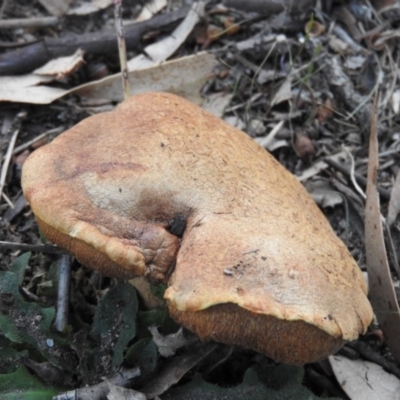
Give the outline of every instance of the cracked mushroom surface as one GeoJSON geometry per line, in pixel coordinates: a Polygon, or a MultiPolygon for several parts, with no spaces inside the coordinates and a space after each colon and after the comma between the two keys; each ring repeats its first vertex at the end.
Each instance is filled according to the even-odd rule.
{"type": "Polygon", "coordinates": [[[206,340],[212,340],[253,349],[282,362],[300,364],[319,360],[339,349],[345,341],[353,340],[366,330],[372,319],[372,310],[366,295],[366,286],[358,266],[302,185],[266,151],[244,133],[182,98],[166,93],[148,93],[133,96],[122,103],[112,112],[95,115],[86,119],[31,155],[24,164],[22,180],[23,190],[42,230],[49,240],[70,251],[84,264],[107,275],[122,277],[145,276],[152,282],[167,282],[165,296],[171,316],[206,340]]]}

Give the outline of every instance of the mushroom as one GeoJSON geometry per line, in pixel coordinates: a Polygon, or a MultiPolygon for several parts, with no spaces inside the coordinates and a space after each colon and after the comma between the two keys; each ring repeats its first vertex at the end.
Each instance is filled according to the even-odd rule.
{"type": "Polygon", "coordinates": [[[335,352],[347,341],[356,339],[370,324],[373,314],[366,293],[366,285],[358,266],[301,184],[267,152],[245,134],[182,98],[166,93],[147,93],[134,96],[123,102],[112,112],[91,116],[32,154],[23,165],[22,186],[40,227],[49,240],[73,253],[80,262],[107,275],[125,278],[144,275],[151,283],[164,282],[168,285],[165,296],[171,316],[201,338],[252,349],[285,363],[302,364],[319,360],[335,352]]]}

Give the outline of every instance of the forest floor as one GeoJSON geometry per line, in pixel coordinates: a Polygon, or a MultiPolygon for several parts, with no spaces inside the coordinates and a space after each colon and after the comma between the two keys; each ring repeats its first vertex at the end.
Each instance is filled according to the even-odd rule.
{"type": "MultiPolygon", "coordinates": [[[[0,190],[1,194],[0,213],[0,398],[83,399],[239,399],[311,399],[326,398],[349,399],[394,399],[400,390],[400,347],[392,339],[400,326],[398,308],[376,310],[376,304],[387,304],[391,294],[399,294],[400,222],[400,4],[396,1],[313,1],[257,0],[196,3],[188,1],[122,1],[131,92],[170,91],[188,98],[246,133],[268,151],[300,181],[315,200],[370,282],[373,269],[366,258],[382,260],[382,275],[387,277],[385,289],[371,288],[376,320],[359,340],[346,344],[335,357],[300,367],[283,366],[255,352],[225,345],[199,342],[188,330],[180,330],[165,308],[149,309],[131,285],[106,277],[79,264],[63,250],[45,243],[20,186],[23,162],[34,151],[89,116],[114,109],[123,100],[113,0],[71,1],[46,0],[13,2],[4,0],[0,6],[0,190]],[[53,324],[60,306],[60,279],[71,283],[64,285],[68,311],[60,330],[53,324]],[[380,208],[368,212],[366,201],[367,184],[379,193],[380,208]],[[382,221],[383,230],[368,238],[368,221],[382,221]],[[376,183],[367,171],[374,156],[380,160],[376,183]],[[378,152],[369,149],[371,135],[377,133],[378,152]],[[66,262],[71,268],[71,276],[59,275],[66,262]]],[[[157,287],[154,296],[162,297],[157,287]]]]}

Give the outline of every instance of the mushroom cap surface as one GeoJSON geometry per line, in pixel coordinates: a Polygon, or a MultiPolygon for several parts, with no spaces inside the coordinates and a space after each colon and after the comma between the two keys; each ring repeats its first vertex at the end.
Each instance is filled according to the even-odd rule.
{"type": "Polygon", "coordinates": [[[346,341],[355,339],[366,330],[373,316],[362,274],[344,244],[336,236],[328,222],[301,184],[267,152],[245,134],[182,98],[166,93],[147,93],[133,96],[122,103],[112,112],[95,115],[83,121],[31,155],[24,164],[22,179],[23,190],[42,230],[49,240],[73,252],[81,262],[108,275],[122,277],[145,276],[152,281],[163,281],[169,283],[165,295],[172,316],[204,339],[210,339],[254,349],[283,362],[298,364],[319,360],[334,352],[346,341]],[[182,238],[172,226],[181,219],[185,222],[182,238]]]}

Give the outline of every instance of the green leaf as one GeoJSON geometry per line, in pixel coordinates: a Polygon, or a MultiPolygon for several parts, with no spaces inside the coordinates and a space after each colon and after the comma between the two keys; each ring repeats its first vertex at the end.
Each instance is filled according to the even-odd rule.
{"type": "Polygon", "coordinates": [[[145,338],[132,345],[128,351],[125,357],[125,362],[126,366],[130,368],[134,366],[140,366],[141,371],[142,375],[146,375],[154,371],[157,363],[158,354],[157,347],[153,340],[149,338],[145,338]]]}
{"type": "Polygon", "coordinates": [[[8,373],[15,372],[17,366],[17,362],[23,357],[27,357],[28,353],[27,351],[23,350],[19,352],[13,348],[13,342],[4,337],[5,336],[0,335],[0,373],[8,373]]]}
{"type": "Polygon", "coordinates": [[[28,264],[29,260],[31,256],[31,252],[26,252],[17,257],[10,267],[10,271],[14,273],[17,277],[19,285],[20,284],[22,284],[25,273],[26,268],[28,264]]]}
{"type": "Polygon", "coordinates": [[[215,399],[222,400],[241,400],[245,399],[258,400],[284,400],[280,397],[271,397],[271,391],[264,386],[259,380],[256,373],[251,369],[246,371],[242,384],[234,387],[224,388],[205,382],[200,375],[196,375],[194,379],[188,384],[178,388],[170,389],[165,395],[161,396],[161,400],[186,400],[190,398],[192,400],[215,399]]]}
{"type": "Polygon", "coordinates": [[[167,285],[165,284],[159,284],[157,285],[150,285],[150,289],[153,294],[157,297],[161,299],[164,299],[164,294],[167,288],[167,285]]]}
{"type": "Polygon", "coordinates": [[[277,366],[271,365],[264,368],[255,368],[259,378],[267,387],[275,390],[279,390],[288,384],[301,385],[304,377],[304,369],[301,367],[282,364],[277,366]]]}
{"type": "Polygon", "coordinates": [[[62,389],[58,389],[49,387],[28,372],[25,367],[20,367],[13,373],[0,375],[0,398],[3,400],[51,400],[53,396],[57,395],[62,389]]]}
{"type": "Polygon", "coordinates": [[[283,365],[280,366],[263,369],[248,369],[241,384],[237,386],[228,388],[223,388],[206,382],[198,375],[188,384],[183,386],[171,389],[162,396],[162,400],[186,400],[190,398],[192,400],[215,399],[222,400],[240,400],[244,399],[259,400],[316,400],[320,399],[301,384],[303,373],[302,368],[283,365]],[[264,383],[267,381],[274,384],[275,389],[267,388],[264,383]],[[278,382],[273,381],[278,378],[278,382]]]}
{"type": "MultiPolygon", "coordinates": [[[[304,374],[304,368],[282,364],[281,365],[262,368],[255,368],[256,371],[261,382],[265,383],[275,393],[271,400],[318,400],[321,398],[314,394],[307,388],[302,385],[304,374]]],[[[336,398],[324,398],[324,400],[340,400],[336,398]]]]}
{"type": "Polygon", "coordinates": [[[102,348],[106,348],[113,350],[112,363],[113,368],[120,366],[123,359],[123,352],[130,340],[134,338],[136,334],[136,330],[135,321],[138,308],[138,302],[136,292],[133,286],[128,283],[122,283],[112,289],[104,296],[96,310],[94,319],[93,328],[91,333],[93,337],[100,341],[102,348]]]}
{"type": "Polygon", "coordinates": [[[40,282],[37,286],[37,294],[40,296],[44,296],[48,299],[52,299],[52,300],[56,301],[58,294],[58,287],[60,266],[61,258],[58,258],[58,260],[51,263],[50,267],[46,271],[40,282]]]}
{"type": "Polygon", "coordinates": [[[164,335],[176,332],[181,326],[172,320],[167,309],[161,310],[139,311],[138,315],[138,319],[137,330],[138,328],[137,337],[140,339],[149,337],[153,337],[148,329],[148,328],[152,326],[158,326],[164,335]]]}
{"type": "Polygon", "coordinates": [[[72,352],[60,346],[60,340],[50,332],[50,326],[54,316],[55,312],[53,308],[42,308],[36,303],[25,301],[19,291],[19,283],[18,276],[11,272],[7,272],[0,271],[0,330],[5,337],[14,342],[30,344],[38,350],[48,360],[58,367],[73,370],[75,361],[72,352]]]}

